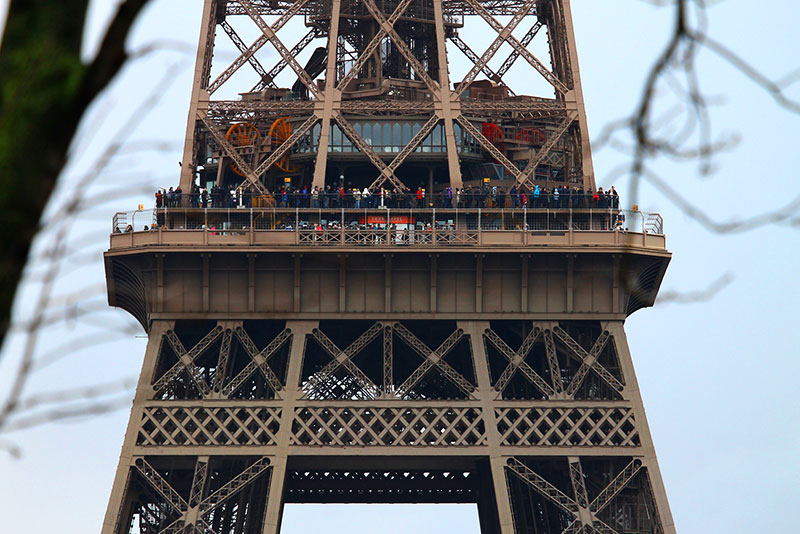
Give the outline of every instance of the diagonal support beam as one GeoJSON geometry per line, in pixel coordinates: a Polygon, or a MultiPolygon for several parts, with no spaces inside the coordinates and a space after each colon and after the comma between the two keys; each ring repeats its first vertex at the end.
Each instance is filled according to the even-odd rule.
{"type": "Polygon", "coordinates": [[[608,506],[615,496],[619,494],[632,480],[639,472],[642,468],[642,461],[638,459],[634,459],[605,487],[589,505],[591,511],[596,514],[608,506]]]}
{"type": "MultiPolygon", "coordinates": [[[[510,45],[538,72],[561,94],[567,93],[570,89],[553,73],[549,70],[512,35],[508,35],[504,41],[510,45]]],[[[489,24],[493,29],[499,33],[503,31],[504,27],[501,23],[491,16],[482,4],[476,0],[463,0],[473,8],[475,12],[489,24]]]]}
{"type": "Polygon", "coordinates": [[[386,32],[401,54],[406,59],[416,75],[423,80],[426,85],[433,94],[439,95],[439,86],[430,76],[402,38],[397,33],[382,13],[375,4],[374,0],[361,0],[375,20],[386,32]]]}
{"type": "Polygon", "coordinates": [[[178,358],[178,361],[153,384],[154,391],[160,392],[176,379],[180,372],[185,369],[188,373],[195,385],[204,397],[208,397],[211,393],[211,389],[202,374],[203,374],[194,364],[194,360],[205,352],[212,343],[222,334],[223,330],[221,326],[217,326],[203,338],[187,353],[182,343],[173,330],[167,330],[164,335],[170,345],[178,358]]]}
{"type": "MultiPolygon", "coordinates": [[[[275,30],[267,24],[257,11],[249,0],[237,0],[257,26],[272,44],[281,56],[295,72],[301,81],[316,99],[320,99],[321,94],[319,90],[303,68],[296,60],[278,37],[275,30]]],[[[302,0],[293,5],[293,9],[299,10],[303,6],[298,4],[304,4],[309,0],[302,0]]]]}
{"type": "MultiPolygon", "coordinates": [[[[455,45],[475,66],[482,60],[457,34],[449,38],[455,45]]],[[[502,83],[502,78],[486,64],[482,64],[481,70],[488,78],[498,83],[502,83]]],[[[510,88],[508,89],[514,94],[510,88]]]]}
{"type": "Polygon", "coordinates": [[[624,391],[624,385],[618,380],[606,369],[597,360],[610,338],[609,331],[604,331],[597,339],[589,352],[587,352],[570,336],[559,326],[555,326],[552,330],[558,339],[572,352],[572,356],[581,361],[581,365],[574,375],[572,380],[565,390],[568,397],[572,398],[582,383],[589,371],[593,371],[611,387],[620,394],[624,391]]]}
{"type": "Polygon", "coordinates": [[[528,1],[519,9],[506,26],[501,29],[495,39],[464,78],[456,91],[451,95],[456,99],[466,90],[467,86],[471,83],[494,56],[503,44],[511,37],[514,37],[512,33],[534,6],[534,1],[528,1]]]}
{"type": "Polygon", "coordinates": [[[143,458],[137,458],[134,463],[134,467],[159,495],[163,498],[165,503],[171,507],[179,514],[184,514],[189,508],[188,504],[174,488],[143,458]]]}
{"type": "Polygon", "coordinates": [[[259,177],[263,174],[275,163],[287,153],[300,139],[307,132],[317,123],[319,119],[316,115],[311,115],[304,123],[294,130],[290,136],[278,147],[274,150],[264,162],[262,162],[254,172],[255,176],[259,177]]]}
{"type": "Polygon", "coordinates": [[[379,389],[351,359],[357,354],[382,332],[383,325],[376,322],[365,332],[343,351],[339,349],[334,342],[318,329],[312,330],[312,336],[332,358],[331,362],[309,378],[308,384],[303,388],[309,392],[319,389],[333,374],[339,367],[343,367],[359,384],[364,391],[375,399],[379,396],[379,389]]]}
{"type": "Polygon", "coordinates": [[[546,142],[540,148],[529,162],[517,180],[518,185],[524,184],[532,189],[534,185],[530,178],[535,172],[538,166],[551,151],[569,128],[578,117],[577,111],[568,111],[566,116],[558,126],[555,131],[551,132],[546,142]]]}
{"type": "Polygon", "coordinates": [[[242,369],[223,389],[223,393],[227,396],[236,391],[256,370],[260,371],[269,386],[277,395],[283,388],[281,382],[268,364],[268,360],[292,337],[291,329],[285,329],[276,336],[263,350],[259,351],[253,341],[242,327],[236,327],[235,334],[252,361],[242,369]]]}
{"type": "MultiPolygon", "coordinates": [[[[253,185],[260,194],[265,195],[270,193],[260,181],[252,168],[244,160],[233,146],[220,132],[217,125],[206,116],[202,115],[198,118],[200,118],[207,130],[218,143],[226,155],[232,159],[236,165],[246,176],[246,181],[253,185]]],[[[244,185],[244,181],[240,186],[244,185]]]]}
{"type": "MultiPolygon", "coordinates": [[[[497,76],[502,79],[516,61],[520,54],[515,48],[509,55],[497,72],[497,76]]],[[[526,48],[544,25],[542,21],[537,21],[525,35],[519,44],[526,48]]]]}
{"type": "Polygon", "coordinates": [[[387,180],[391,182],[397,189],[402,190],[406,189],[405,184],[396,177],[393,172],[388,171],[388,167],[382,160],[360,135],[356,132],[352,126],[338,111],[334,116],[334,119],[346,135],[380,172],[382,177],[385,176],[387,180]]]}
{"type": "Polygon", "coordinates": [[[222,341],[215,374],[213,381],[213,390],[218,393],[221,390],[226,379],[226,375],[231,351],[232,331],[230,328],[226,328],[223,334],[222,341]]]}
{"type": "MultiPolygon", "coordinates": [[[[288,63],[285,59],[281,58],[270,70],[265,76],[250,92],[258,92],[262,91],[267,87],[277,87],[273,80],[284,70],[288,63]]],[[[319,36],[319,28],[313,27],[290,51],[291,57],[297,57],[313,40],[319,36]]]]}
{"type": "Polygon", "coordinates": [[[453,348],[464,335],[464,331],[459,329],[452,333],[435,351],[430,349],[427,345],[400,323],[394,323],[393,328],[397,335],[402,339],[425,360],[398,389],[400,395],[405,396],[427,373],[431,369],[435,367],[449,380],[465,394],[471,396],[476,387],[442,359],[453,348]]]}
{"type": "Polygon", "coordinates": [[[521,179],[521,172],[513,162],[512,162],[483,135],[481,131],[476,128],[466,117],[460,115],[454,118],[486,151],[518,181],[521,179]]]}
{"type": "Polygon", "coordinates": [[[406,144],[398,155],[381,171],[381,175],[369,186],[369,190],[373,191],[382,186],[387,180],[391,181],[391,177],[395,177],[394,173],[410,154],[414,152],[416,149],[434,128],[439,123],[440,119],[437,115],[433,115],[429,119],[422,127],[418,133],[406,144]]]}
{"type": "MultiPolygon", "coordinates": [[[[220,23],[220,25],[240,52],[242,54],[247,54],[249,50],[243,41],[226,19],[220,23]]],[[[262,64],[254,57],[254,53],[248,53],[246,60],[260,77],[262,82],[267,79],[267,73],[262,64]]]]}
{"type": "MultiPolygon", "coordinates": [[[[260,62],[256,68],[253,62],[258,63],[254,58],[254,54],[268,42],[269,38],[265,35],[260,36],[249,48],[245,48],[244,44],[225,20],[221,24],[226,32],[231,38],[239,49],[241,53],[228,68],[227,67],[207,89],[208,93],[212,94],[222,86],[240,68],[246,63],[250,62],[261,76],[259,69],[263,72],[260,62]]],[[[308,0],[302,0],[294,3],[271,27],[273,32],[277,32],[306,4],[308,0]]],[[[262,81],[265,79],[262,74],[262,81]]]]}
{"type": "Polygon", "coordinates": [[[575,501],[532,470],[519,460],[515,458],[508,459],[506,468],[541,495],[563,510],[577,516],[579,510],[579,506],[575,501]]]}
{"type": "Polygon", "coordinates": [[[270,460],[266,457],[261,457],[244,470],[201,502],[199,507],[202,512],[203,516],[206,516],[213,510],[235,495],[245,487],[253,482],[270,468],[270,460]]]}
{"type": "Polygon", "coordinates": [[[515,352],[491,329],[484,330],[484,336],[510,363],[498,379],[494,386],[495,390],[502,393],[516,370],[519,369],[532,384],[548,397],[553,397],[555,394],[553,387],[549,384],[533,369],[525,362],[525,358],[535,342],[541,333],[540,329],[537,328],[526,337],[519,351],[515,352]]]}
{"type": "Polygon", "coordinates": [[[196,462],[190,491],[189,506],[192,507],[196,507],[200,504],[205,488],[208,470],[208,456],[204,457],[199,457],[196,462]]]}
{"type": "MultiPolygon", "coordinates": [[[[337,91],[343,91],[346,87],[359,73],[363,67],[383,40],[383,39],[388,36],[387,25],[381,25],[379,30],[373,38],[362,51],[349,70],[341,80],[337,86],[337,91]]],[[[394,10],[387,21],[388,27],[393,27],[396,22],[404,13],[410,4],[412,0],[402,0],[394,10]]]]}
{"type": "Polygon", "coordinates": [[[552,379],[553,387],[557,395],[563,392],[563,382],[560,364],[558,360],[556,349],[551,330],[545,329],[543,335],[545,344],[545,348],[548,365],[552,379]]]}

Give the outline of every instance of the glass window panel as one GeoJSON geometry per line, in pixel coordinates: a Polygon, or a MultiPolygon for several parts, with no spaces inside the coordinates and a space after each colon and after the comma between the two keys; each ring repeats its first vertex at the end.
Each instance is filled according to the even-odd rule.
{"type": "Polygon", "coordinates": [[[393,124],[393,152],[399,152],[404,144],[403,140],[402,131],[402,126],[398,123],[393,124]]]}
{"type": "Polygon", "coordinates": [[[328,144],[333,152],[341,152],[342,138],[343,136],[339,126],[334,124],[331,129],[331,142],[328,144]]]}
{"type": "Polygon", "coordinates": [[[371,146],[373,144],[372,129],[371,125],[369,123],[365,123],[363,126],[363,132],[362,136],[364,139],[367,145],[371,146]]]}
{"type": "Polygon", "coordinates": [[[392,134],[391,125],[388,123],[384,123],[383,126],[382,136],[383,146],[383,151],[391,151],[392,139],[392,134]]]}
{"type": "Polygon", "coordinates": [[[321,131],[321,126],[318,122],[312,129],[313,149],[314,150],[316,151],[319,145],[319,139],[321,131]]]}
{"type": "Polygon", "coordinates": [[[383,143],[382,142],[381,127],[380,123],[375,122],[377,123],[373,123],[373,145],[377,151],[381,151],[383,143]]]}

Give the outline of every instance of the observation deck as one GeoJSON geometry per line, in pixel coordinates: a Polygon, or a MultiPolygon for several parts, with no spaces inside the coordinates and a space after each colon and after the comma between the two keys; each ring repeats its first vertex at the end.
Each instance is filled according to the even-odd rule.
{"type": "Polygon", "coordinates": [[[667,251],[662,219],[659,214],[634,211],[579,209],[453,209],[179,208],[118,213],[114,218],[109,250],[105,254],[109,302],[130,312],[147,328],[152,320],[162,318],[200,319],[212,311],[217,316],[238,319],[292,316],[301,319],[332,319],[345,313],[352,318],[371,319],[378,315],[398,319],[450,318],[460,320],[482,317],[564,320],[622,320],[636,310],[653,304],[671,254],[667,251]]]}

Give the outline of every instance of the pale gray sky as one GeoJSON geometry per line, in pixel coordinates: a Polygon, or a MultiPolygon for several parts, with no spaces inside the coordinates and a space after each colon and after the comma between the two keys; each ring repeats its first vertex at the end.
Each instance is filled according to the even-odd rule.
{"type": "MultiPolygon", "coordinates": [[[[707,231],[647,184],[641,191],[640,207],[664,214],[669,249],[675,254],[661,291],[691,292],[705,288],[727,272],[734,281],[709,301],[684,305],[669,303],[635,313],[625,324],[673,514],[680,534],[795,532],[792,513],[798,494],[800,427],[796,380],[800,370],[798,344],[792,336],[798,299],[799,227],[770,226],[723,237],[707,231]]],[[[657,164],[659,174],[714,218],[725,221],[775,209],[796,197],[800,117],[777,106],[764,92],[720,60],[704,52],[698,62],[706,92],[720,97],[712,111],[714,131],[742,136],[738,148],[717,158],[717,173],[699,180],[693,167],[666,161],[657,164]]],[[[128,408],[76,423],[44,426],[10,436],[23,451],[18,461],[0,452],[0,510],[4,532],[82,534],[100,529],[128,416],[128,408]]],[[[166,51],[146,58],[125,70],[85,123],[65,184],[74,183],[169,66],[178,64],[179,71],[162,85],[163,99],[130,135],[133,140],[154,139],[168,143],[165,151],[130,154],[119,159],[92,191],[99,194],[122,186],[132,193],[91,212],[77,224],[72,237],[90,236],[95,254],[90,265],[64,271],[62,287],[87,288],[103,280],[101,256],[113,212],[151,203],[151,194],[137,191],[177,183],[181,144],[185,130],[193,54],[166,51]]],[[[670,17],[669,11],[638,0],[607,2],[572,0],[588,121],[594,138],[605,124],[630,112],[643,82],[643,73],[666,38],[670,17]]],[[[762,9],[745,0],[726,0],[709,9],[710,33],[775,80],[798,68],[797,3],[779,0],[762,9]]],[[[33,391],[135,377],[141,364],[145,339],[130,336],[120,341],[83,350],[36,373],[33,391]]],[[[198,0],[156,0],[138,23],[130,42],[133,48],[166,38],[196,46],[201,6],[198,0]]],[[[415,532],[477,532],[474,507],[393,509],[367,508],[372,521],[415,532]]],[[[284,534],[308,532],[310,516],[330,534],[371,530],[355,522],[363,514],[351,508],[287,510],[284,534]]],[[[39,343],[42,354],[75,336],[93,335],[103,326],[130,323],[121,312],[107,312],[55,325],[39,343]]],[[[594,154],[598,184],[626,190],[626,180],[612,172],[628,160],[608,147],[594,154]]],[[[115,1],[95,1],[85,49],[89,55],[115,1]]],[[[4,391],[20,350],[19,335],[7,345],[0,363],[0,391],[4,391]]],[[[21,318],[30,313],[25,304],[37,293],[28,285],[17,308],[21,318]]],[[[492,34],[471,31],[475,49],[492,34]]],[[[457,74],[465,63],[454,55],[450,66],[457,74]]],[[[58,198],[50,213],[58,214],[58,198]]],[[[789,92],[800,98],[799,86],[789,92]]]]}

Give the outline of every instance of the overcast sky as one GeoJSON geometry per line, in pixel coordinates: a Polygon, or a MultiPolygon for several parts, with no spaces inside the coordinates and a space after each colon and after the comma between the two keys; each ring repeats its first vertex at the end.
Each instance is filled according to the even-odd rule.
{"type": "MultiPolygon", "coordinates": [[[[660,212],[665,218],[668,247],[675,254],[662,287],[662,294],[701,292],[722,279],[731,281],[709,300],[684,304],[668,302],[635,313],[625,324],[664,480],[679,533],[795,533],[794,510],[798,495],[800,429],[796,379],[800,371],[800,353],[794,333],[798,303],[799,226],[770,225],[724,236],[708,231],[655,188],[644,184],[638,201],[642,209],[660,212]]],[[[162,95],[141,123],[124,133],[131,141],[156,140],[165,144],[156,152],[129,151],[117,159],[89,193],[101,199],[114,198],[81,217],[69,237],[77,244],[83,238],[90,263],[67,264],[59,281],[61,291],[80,290],[89,295],[103,280],[102,256],[113,212],[151,203],[153,187],[176,185],[186,122],[194,56],[202,4],[199,0],[155,0],[138,22],[129,45],[134,49],[161,40],[184,44],[146,57],[126,69],[86,119],[62,187],[49,212],[56,219],[72,185],[91,165],[154,86],[162,95]]],[[[713,98],[713,134],[739,138],[739,146],[715,159],[716,173],[699,179],[696,166],[661,161],[654,167],[662,178],[715,220],[727,221],[777,209],[796,198],[800,117],[780,107],[761,89],[714,55],[703,53],[698,62],[702,85],[713,98]]],[[[19,460],[0,451],[0,514],[3,532],[79,534],[100,530],[129,413],[126,408],[72,424],[52,424],[7,436],[23,453],[19,460]]],[[[645,71],[667,38],[671,12],[639,0],[596,1],[573,0],[573,12],[588,119],[593,140],[606,124],[629,113],[639,95],[645,71]]],[[[765,10],[743,0],[726,0],[709,9],[709,33],[776,80],[798,68],[797,12],[796,2],[773,0],[765,10]]],[[[140,332],[114,336],[115,342],[85,348],[36,372],[32,392],[127,380],[137,377],[146,341],[140,332]]],[[[370,521],[379,521],[383,532],[478,532],[474,506],[383,510],[373,506],[368,509],[370,521]]],[[[122,312],[108,311],[57,323],[41,338],[37,352],[43,356],[69,340],[88,336],[102,342],[108,328],[119,330],[132,322],[122,312]]],[[[627,182],[618,169],[629,160],[619,152],[606,147],[593,155],[598,185],[626,190],[627,182]]],[[[336,506],[313,516],[329,534],[371,531],[369,526],[358,527],[365,513],[336,506]]],[[[115,1],[94,1],[85,50],[89,58],[115,1]]],[[[8,379],[17,365],[21,336],[13,336],[0,359],[0,391],[7,391],[8,379]]],[[[283,533],[309,532],[308,515],[288,507],[283,533]]],[[[18,318],[28,317],[37,286],[28,284],[18,304],[18,318]]],[[[479,28],[469,32],[475,51],[494,36],[479,28]]],[[[512,82],[534,91],[544,86],[519,74],[512,82]]],[[[463,73],[467,63],[456,54],[451,55],[451,70],[463,73]]],[[[132,394],[121,387],[117,398],[127,403],[132,394]]],[[[101,309],[104,301],[101,295],[90,299],[101,309]]],[[[661,109],[670,109],[665,95],[661,109]]],[[[788,94],[800,97],[796,86],[788,94]]]]}

